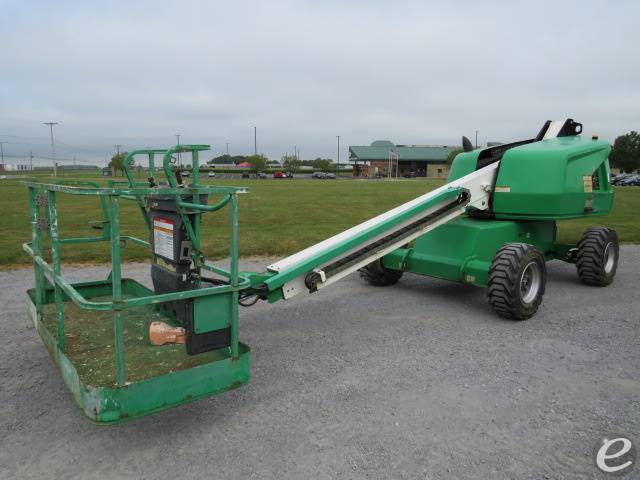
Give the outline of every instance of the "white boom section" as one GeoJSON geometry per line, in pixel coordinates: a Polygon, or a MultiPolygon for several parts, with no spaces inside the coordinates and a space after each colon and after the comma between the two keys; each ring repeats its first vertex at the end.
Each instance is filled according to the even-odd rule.
{"type": "MultiPolygon", "coordinates": [[[[321,275],[323,282],[318,284],[319,289],[331,284],[405,244],[410,241],[464,213],[465,209],[470,206],[480,210],[488,210],[489,202],[489,197],[494,184],[499,162],[496,162],[445,185],[351,228],[268,266],[267,270],[278,273],[317,255],[321,252],[347,241],[356,235],[386,221],[395,216],[410,209],[416,205],[436,196],[447,189],[461,187],[469,191],[470,197],[469,202],[451,210],[447,215],[436,220],[410,236],[406,236],[367,257],[363,261],[353,265],[346,269],[326,278],[321,266],[315,270],[321,275]]],[[[325,266],[347,256],[361,248],[401,229],[430,213],[434,212],[446,205],[448,201],[443,201],[419,213],[393,228],[388,229],[377,237],[369,239],[365,243],[330,260],[325,266]]],[[[285,284],[282,288],[284,298],[287,299],[301,292],[308,290],[304,283],[304,274],[285,284]]]]}
{"type": "Polygon", "coordinates": [[[556,138],[560,132],[562,128],[569,119],[565,119],[561,120],[555,120],[551,122],[544,135],[543,140],[545,139],[556,138]]]}

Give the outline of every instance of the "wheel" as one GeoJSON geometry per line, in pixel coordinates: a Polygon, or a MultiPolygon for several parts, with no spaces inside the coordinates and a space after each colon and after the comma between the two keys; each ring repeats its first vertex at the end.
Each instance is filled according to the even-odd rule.
{"type": "Polygon", "coordinates": [[[361,278],[371,285],[378,286],[386,286],[394,284],[402,277],[403,273],[402,271],[392,270],[387,268],[382,265],[382,259],[379,259],[358,270],[361,278]]]}
{"type": "Polygon", "coordinates": [[[584,284],[595,286],[606,286],[611,284],[616,274],[619,254],[618,234],[613,229],[598,227],[596,228],[591,228],[585,231],[577,247],[576,263],[579,277],[584,284]]]}
{"type": "Polygon", "coordinates": [[[536,313],[544,295],[546,280],[546,265],[544,257],[541,252],[532,245],[521,243],[511,243],[504,245],[496,254],[490,267],[487,289],[488,302],[498,315],[513,320],[524,320],[530,318],[536,313]]]}

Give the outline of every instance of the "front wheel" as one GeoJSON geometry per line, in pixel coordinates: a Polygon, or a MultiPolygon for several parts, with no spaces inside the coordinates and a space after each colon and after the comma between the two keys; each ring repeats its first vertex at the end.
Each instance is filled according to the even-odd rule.
{"type": "Polygon", "coordinates": [[[616,273],[619,254],[619,247],[617,234],[615,230],[601,227],[587,229],[583,235],[577,246],[576,264],[580,280],[587,285],[598,286],[606,286],[612,283],[616,273]]]}
{"type": "Polygon", "coordinates": [[[490,268],[487,289],[488,302],[498,315],[513,320],[524,320],[530,318],[536,313],[544,295],[546,280],[546,265],[544,257],[541,252],[532,245],[521,243],[511,243],[505,245],[496,253],[490,268]]]}

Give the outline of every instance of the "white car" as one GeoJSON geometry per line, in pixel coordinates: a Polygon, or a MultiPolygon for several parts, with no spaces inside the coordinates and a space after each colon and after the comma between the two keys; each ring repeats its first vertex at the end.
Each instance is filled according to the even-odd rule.
{"type": "Polygon", "coordinates": [[[216,175],[216,173],[212,171],[209,171],[207,175],[210,178],[214,178],[216,175]]]}
{"type": "Polygon", "coordinates": [[[185,177],[190,176],[190,172],[188,171],[183,171],[179,173],[182,175],[180,176],[185,177]]]}

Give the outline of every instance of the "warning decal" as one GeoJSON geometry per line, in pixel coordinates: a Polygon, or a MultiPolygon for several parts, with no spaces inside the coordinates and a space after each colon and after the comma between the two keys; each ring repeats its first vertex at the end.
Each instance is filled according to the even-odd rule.
{"type": "Polygon", "coordinates": [[[153,222],[154,246],[154,253],[156,254],[172,260],[174,259],[174,221],[166,218],[156,217],[153,222]]]}

